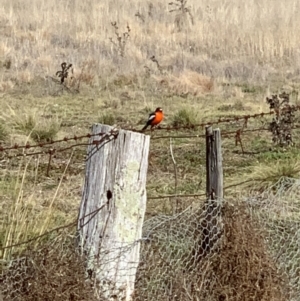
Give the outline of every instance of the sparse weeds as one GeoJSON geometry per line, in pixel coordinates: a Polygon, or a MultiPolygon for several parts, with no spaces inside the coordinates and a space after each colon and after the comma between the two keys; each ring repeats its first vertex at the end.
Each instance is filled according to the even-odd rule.
{"type": "MultiPolygon", "coordinates": [[[[0,246],[4,247],[12,244],[16,244],[41,234],[50,229],[65,223],[70,217],[69,213],[65,214],[62,210],[59,211],[57,206],[61,204],[67,207],[66,212],[73,208],[71,203],[66,202],[66,192],[72,183],[70,182],[61,189],[61,183],[54,185],[56,191],[53,197],[52,193],[47,194],[45,189],[41,195],[41,186],[36,184],[41,181],[37,176],[41,167],[42,160],[39,159],[35,160],[31,157],[25,157],[19,161],[18,169],[18,173],[7,171],[6,177],[0,181],[1,192],[8,191],[5,195],[5,201],[0,202],[3,214],[1,222],[0,237],[0,246]]],[[[0,259],[9,259],[17,250],[21,250],[25,245],[21,245],[14,248],[10,248],[0,251],[0,259]]]]}
{"type": "Polygon", "coordinates": [[[194,25],[194,20],[193,16],[191,12],[191,8],[187,6],[187,0],[175,0],[175,2],[170,2],[169,4],[170,8],[169,12],[171,13],[175,12],[175,24],[179,32],[186,28],[187,26],[188,17],[190,20],[192,25],[194,25]]]}
{"type": "Polygon", "coordinates": [[[119,27],[117,26],[117,22],[111,22],[111,24],[114,29],[116,38],[115,37],[115,41],[113,38],[109,38],[109,39],[113,45],[114,45],[118,52],[121,57],[124,57],[125,55],[125,50],[127,42],[130,37],[130,34],[131,30],[128,24],[127,23],[126,30],[126,31],[121,34],[119,32],[119,27]]]}
{"type": "Polygon", "coordinates": [[[119,100],[115,98],[111,99],[108,99],[104,100],[104,108],[109,109],[117,110],[120,104],[120,100],[119,100]]]}
{"type": "Polygon", "coordinates": [[[60,82],[67,91],[73,93],[79,93],[80,91],[80,86],[82,82],[90,86],[94,85],[93,84],[95,75],[91,72],[91,70],[95,65],[95,61],[93,60],[86,60],[82,65],[80,73],[76,75],[75,74],[72,64],[68,64],[64,62],[61,65],[62,70],[56,72],[56,76],[60,77],[61,78],[60,82]],[[73,75],[69,76],[69,74],[70,73],[73,75]]]}
{"type": "Polygon", "coordinates": [[[135,16],[141,20],[143,22],[141,23],[145,23],[145,19],[144,15],[142,15],[138,10],[135,15],[135,16]]]}
{"type": "MultiPolygon", "coordinates": [[[[79,92],[79,86],[74,88],[75,84],[79,81],[74,78],[73,74],[74,74],[73,66],[72,64],[68,64],[64,61],[61,65],[61,70],[57,71],[55,75],[60,78],[60,82],[55,78],[51,76],[46,76],[56,83],[59,83],[61,86],[61,92],[65,90],[66,91],[72,94],[80,93],[79,92]],[[70,72],[73,75],[69,76],[70,72]]],[[[53,94],[56,95],[58,94],[56,93],[60,91],[57,91],[53,94]]]]}
{"type": "MultiPolygon", "coordinates": [[[[13,192],[9,192],[14,199],[8,201],[8,205],[6,207],[7,211],[6,213],[5,220],[7,223],[8,227],[6,227],[4,232],[1,238],[0,245],[5,246],[9,245],[13,243],[19,242],[20,239],[27,238],[30,230],[28,226],[30,224],[26,217],[33,208],[29,209],[30,205],[29,206],[30,200],[26,205],[23,201],[23,195],[22,193],[24,185],[26,181],[26,177],[28,165],[28,161],[27,164],[23,165],[22,162],[19,167],[19,173],[17,177],[12,183],[15,185],[10,187],[13,192]],[[24,170],[23,175],[20,172],[23,168],[24,170]]],[[[8,259],[13,251],[13,249],[7,249],[0,253],[0,257],[3,258],[8,259]]]]}
{"type": "MultiPolygon", "coordinates": [[[[163,71],[163,68],[162,67],[159,63],[155,56],[153,55],[150,59],[151,61],[155,63],[157,68],[160,73],[164,72],[163,71]]],[[[146,69],[149,73],[149,69],[147,66],[148,69],[146,69]]]]}
{"type": "Polygon", "coordinates": [[[95,67],[96,62],[92,60],[93,61],[85,61],[82,66],[81,71],[76,82],[76,85],[74,84],[76,87],[77,91],[79,91],[81,82],[82,82],[90,86],[92,86],[94,81],[95,74],[92,72],[92,68],[95,67]]]}

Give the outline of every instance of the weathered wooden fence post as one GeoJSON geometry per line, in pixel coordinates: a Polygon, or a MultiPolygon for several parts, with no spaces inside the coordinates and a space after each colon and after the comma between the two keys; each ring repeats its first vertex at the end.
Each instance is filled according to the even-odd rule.
{"type": "Polygon", "coordinates": [[[212,130],[212,126],[207,126],[206,129],[206,189],[207,199],[205,203],[205,217],[203,221],[203,230],[202,249],[206,255],[207,254],[211,253],[216,247],[221,235],[223,226],[222,221],[221,211],[223,203],[223,171],[222,162],[221,139],[221,134],[219,129],[212,130]]]}
{"type": "Polygon", "coordinates": [[[108,300],[130,300],[133,292],[136,272],[139,263],[140,241],[142,234],[142,228],[146,206],[146,180],[150,139],[148,135],[123,130],[113,131],[111,126],[97,124],[92,127],[92,133],[109,133],[105,136],[91,137],[91,141],[102,139],[98,143],[88,146],[87,154],[88,158],[86,167],[85,182],[80,208],[78,220],[79,248],[87,257],[87,274],[95,281],[98,295],[108,300]]]}
{"type": "Polygon", "coordinates": [[[206,189],[207,197],[211,199],[216,199],[223,200],[223,171],[222,162],[221,139],[221,134],[219,129],[212,130],[212,126],[207,126],[206,129],[206,189]]]}

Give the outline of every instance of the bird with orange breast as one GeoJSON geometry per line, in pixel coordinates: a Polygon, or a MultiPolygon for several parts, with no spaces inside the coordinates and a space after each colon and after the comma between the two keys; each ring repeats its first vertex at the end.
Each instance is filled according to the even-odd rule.
{"type": "Polygon", "coordinates": [[[147,130],[145,129],[149,126],[151,126],[151,131],[153,127],[159,124],[163,120],[164,116],[163,110],[159,107],[155,109],[155,111],[150,114],[148,120],[146,124],[143,128],[142,131],[147,130]]]}

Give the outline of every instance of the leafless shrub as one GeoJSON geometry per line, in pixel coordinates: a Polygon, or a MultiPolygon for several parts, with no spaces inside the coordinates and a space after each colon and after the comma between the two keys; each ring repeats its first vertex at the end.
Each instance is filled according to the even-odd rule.
{"type": "Polygon", "coordinates": [[[60,77],[60,81],[62,85],[63,84],[65,79],[68,77],[70,70],[73,75],[73,71],[72,64],[67,65],[66,61],[65,63],[64,61],[61,65],[62,70],[56,72],[56,76],[60,77]]]}
{"type": "Polygon", "coordinates": [[[56,83],[60,83],[63,91],[64,90],[65,90],[70,93],[75,94],[80,92],[80,89],[81,83],[85,83],[91,86],[93,84],[94,78],[95,76],[93,72],[91,71],[94,66],[95,68],[95,63],[92,59],[92,61],[86,61],[83,63],[79,74],[76,74],[76,72],[74,72],[73,66],[72,64],[68,64],[64,61],[61,65],[62,70],[60,70],[56,72],[56,76],[60,78],[60,82],[56,78],[49,76],[46,77],[49,78],[56,83]],[[69,76],[70,72],[73,75],[69,76]]]}
{"type": "Polygon", "coordinates": [[[127,24],[126,28],[127,30],[120,35],[119,32],[119,27],[117,26],[117,22],[111,22],[111,24],[113,27],[115,31],[115,33],[116,39],[114,40],[113,38],[109,38],[111,42],[116,48],[121,57],[124,57],[125,53],[125,49],[128,39],[129,39],[131,30],[128,24],[127,24]]]}
{"type": "Polygon", "coordinates": [[[193,16],[191,12],[191,8],[187,6],[187,0],[175,0],[175,2],[171,2],[169,3],[170,9],[169,11],[170,13],[175,12],[175,24],[178,30],[178,31],[182,31],[186,26],[187,25],[188,17],[190,20],[192,25],[194,25],[194,20],[193,16]]]}
{"type": "Polygon", "coordinates": [[[74,86],[77,90],[78,91],[80,90],[80,86],[82,82],[91,86],[92,86],[94,79],[95,75],[92,71],[92,68],[95,67],[95,62],[93,61],[85,61],[82,66],[81,69],[79,76],[77,77],[75,83],[74,81],[74,86]]]}
{"type": "Polygon", "coordinates": [[[294,113],[293,106],[289,102],[289,94],[283,92],[282,94],[276,95],[272,95],[272,97],[267,97],[266,100],[270,107],[270,109],[274,109],[275,115],[272,121],[269,126],[269,130],[271,131],[273,136],[272,138],[273,142],[281,146],[288,145],[292,145],[292,129],[294,121],[294,113]]]}
{"type": "Polygon", "coordinates": [[[162,73],[163,72],[163,68],[162,67],[159,63],[155,56],[153,55],[150,59],[151,61],[155,63],[159,72],[162,73]]]}
{"type": "Polygon", "coordinates": [[[151,17],[153,16],[153,4],[151,3],[149,3],[148,8],[148,16],[151,17]]]}
{"type": "Polygon", "coordinates": [[[136,12],[135,16],[141,20],[143,24],[145,21],[145,19],[144,14],[143,16],[140,12],[136,12]]]}

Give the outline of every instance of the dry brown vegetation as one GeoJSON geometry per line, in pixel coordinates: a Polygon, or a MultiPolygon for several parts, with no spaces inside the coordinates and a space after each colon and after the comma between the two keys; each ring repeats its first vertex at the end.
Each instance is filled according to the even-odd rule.
{"type": "Polygon", "coordinates": [[[256,220],[249,215],[249,206],[242,203],[226,204],[222,210],[225,235],[223,241],[218,247],[216,253],[207,251],[207,245],[203,247],[203,241],[201,237],[204,231],[200,224],[203,219],[203,210],[187,211],[172,220],[160,220],[159,226],[151,233],[148,243],[143,246],[142,255],[142,264],[140,268],[136,290],[137,300],[149,300],[162,299],[167,296],[175,296],[180,300],[237,300],[241,301],[252,300],[285,300],[289,291],[287,277],[277,267],[275,262],[270,255],[264,241],[265,234],[256,220]],[[185,226],[184,220],[188,221],[185,226]],[[209,255],[204,256],[205,252],[209,255]]]}
{"type": "MultiPolygon", "coordinates": [[[[185,1],[127,1],[76,1],[2,0],[0,10],[0,144],[33,143],[88,133],[92,124],[98,122],[126,127],[142,128],[149,113],[156,107],[163,107],[165,114],[164,125],[177,126],[205,122],[220,117],[259,113],[270,109],[264,97],[284,91],[289,92],[291,104],[299,104],[300,22],[297,14],[300,9],[300,1],[259,0],[243,1],[239,0],[185,1]],[[61,68],[63,61],[72,65],[65,78],[61,68]]],[[[76,219],[82,190],[85,148],[79,147],[52,157],[51,170],[47,173],[49,156],[22,157],[9,159],[0,152],[0,247],[20,242],[76,219]]],[[[281,180],[282,176],[293,178],[299,178],[299,130],[293,132],[293,146],[275,147],[270,132],[254,132],[242,137],[245,154],[241,154],[240,145],[235,145],[235,140],[223,137],[223,148],[225,187],[246,180],[245,185],[227,189],[224,196],[230,199],[243,198],[251,192],[255,195],[281,180]]],[[[169,139],[151,141],[147,190],[149,196],[173,194],[175,185],[174,167],[177,171],[176,190],[178,194],[202,194],[205,190],[205,147],[203,138],[173,138],[173,151],[176,162],[174,166],[169,150],[169,139]]],[[[227,209],[228,243],[240,245],[240,249],[233,249],[227,244],[222,250],[222,261],[214,262],[214,274],[238,263],[251,275],[259,265],[265,270],[265,290],[277,284],[277,271],[270,268],[275,255],[271,258],[263,250],[261,233],[251,235],[253,229],[238,226],[245,214],[233,221],[227,209]],[[242,262],[231,254],[244,253],[246,247],[251,249],[258,266],[248,270],[250,261],[242,262]]],[[[198,206],[199,198],[185,198],[148,200],[146,221],[157,214],[169,214],[186,209],[189,205],[198,206]]],[[[225,287],[224,294],[216,288],[216,294],[225,300],[237,298],[236,291],[225,274],[215,278],[225,287]]],[[[7,262],[24,248],[0,249],[0,258],[7,262]]],[[[249,128],[269,125],[273,118],[266,117],[248,121],[249,128]]],[[[249,297],[261,301],[261,295],[254,296],[252,282],[248,288],[240,277],[236,282],[249,291],[249,297]]],[[[192,135],[203,134],[202,128],[171,132],[175,135],[192,135]]],[[[239,129],[244,122],[219,125],[222,131],[239,129]]],[[[289,204],[286,200],[281,207],[272,208],[276,217],[279,211],[286,214],[289,204]]],[[[297,260],[291,255],[293,279],[297,279],[297,260]]],[[[281,300],[279,297],[267,292],[263,295],[271,300],[281,300]]],[[[293,193],[291,197],[297,208],[299,194],[293,193]]],[[[290,211],[288,216],[280,216],[280,223],[294,216],[290,211]]],[[[154,131],[153,137],[168,134],[161,131],[154,131]]],[[[299,125],[298,112],[292,122],[299,125]]],[[[278,225],[279,221],[272,216],[272,225],[278,225]]],[[[300,286],[295,281],[296,293],[300,286]]],[[[67,262],[57,262],[63,266],[67,262]]]]}
{"type": "MultiPolygon", "coordinates": [[[[149,57],[155,55],[161,66],[171,66],[176,74],[189,70],[212,77],[240,80],[266,80],[271,77],[279,78],[284,81],[287,77],[291,79],[297,77],[299,69],[299,22],[297,16],[299,5],[298,1],[290,0],[286,2],[265,0],[261,1],[253,0],[246,2],[234,0],[204,2],[192,0],[187,1],[186,8],[176,7],[165,2],[155,0],[146,2],[136,0],[128,2],[88,1],[81,3],[74,0],[41,2],[36,0],[26,2],[17,0],[3,0],[0,13],[1,17],[0,33],[2,37],[0,47],[0,58],[3,74],[1,81],[2,91],[24,82],[32,82],[36,76],[54,75],[57,67],[62,61],[69,59],[78,71],[85,62],[93,62],[93,70],[83,71],[95,76],[89,84],[101,85],[99,79],[114,76],[119,73],[132,74],[140,74],[144,72],[144,64],[151,69],[156,69],[149,57]],[[117,29],[111,25],[116,23],[117,29]]],[[[173,3],[179,4],[180,0],[173,3]]]]}

